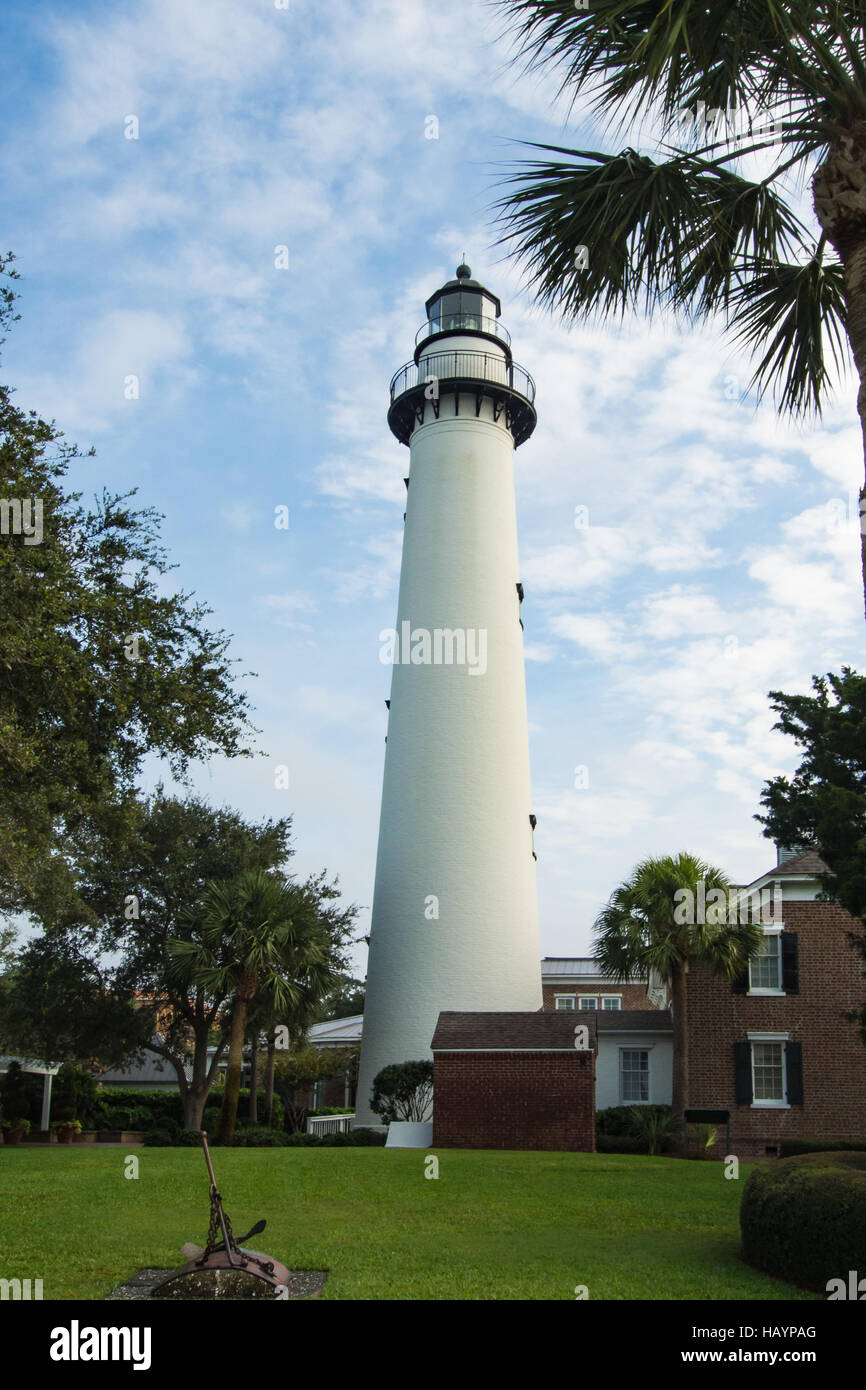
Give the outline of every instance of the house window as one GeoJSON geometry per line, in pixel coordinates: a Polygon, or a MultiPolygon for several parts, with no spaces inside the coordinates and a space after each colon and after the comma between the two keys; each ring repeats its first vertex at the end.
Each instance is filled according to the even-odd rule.
{"type": "Polygon", "coordinates": [[[640,1049],[624,1049],[620,1050],[620,1103],[649,1102],[649,1051],[640,1049]]]}
{"type": "Polygon", "coordinates": [[[752,1042],[752,1061],[753,1103],[774,1104],[786,1104],[785,1066],[785,1048],[783,1042],[752,1042]]]}
{"type": "Polygon", "coordinates": [[[767,991],[777,993],[782,991],[782,968],[781,933],[765,933],[763,942],[757,954],[752,958],[749,968],[749,984],[751,993],[767,991]]]}
{"type": "Polygon", "coordinates": [[[621,1010],[622,1001],[621,996],[602,996],[602,1010],[621,1010]]]}
{"type": "Polygon", "coordinates": [[[557,995],[555,998],[555,1007],[557,1011],[573,1011],[575,1008],[575,995],[557,995]]]}
{"type": "Polygon", "coordinates": [[[595,996],[581,996],[579,1002],[578,1008],[582,1011],[586,1010],[590,1011],[598,1009],[598,998],[595,996]]]}

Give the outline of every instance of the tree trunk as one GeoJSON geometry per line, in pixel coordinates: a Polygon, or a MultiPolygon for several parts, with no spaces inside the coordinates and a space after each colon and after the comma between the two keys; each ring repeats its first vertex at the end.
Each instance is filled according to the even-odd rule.
{"type": "Polygon", "coordinates": [[[250,1043],[251,1053],[250,1088],[248,1116],[251,1123],[258,1124],[257,1090],[258,1086],[258,1029],[254,1026],[250,1043]]]}
{"type": "Polygon", "coordinates": [[[672,971],[670,980],[671,992],[671,1006],[673,1029],[673,1066],[672,1109],[675,1119],[682,1123],[684,1111],[688,1104],[688,1053],[686,1009],[686,982],[687,964],[672,971]]]}
{"type": "Polygon", "coordinates": [[[265,1092],[266,1124],[268,1128],[272,1128],[273,1120],[274,1086],[276,1039],[276,1034],[273,1029],[267,1036],[267,1054],[265,1080],[265,1092]]]}
{"type": "MultiPolygon", "coordinates": [[[[857,400],[865,457],[866,453],[866,122],[860,122],[855,128],[842,136],[813,176],[813,203],[818,220],[844,268],[844,292],[848,321],[848,337],[860,383],[857,400]]],[[[865,604],[866,600],[866,483],[859,495],[859,527],[865,604]]]]}
{"type": "Polygon", "coordinates": [[[256,981],[256,972],[247,972],[241,979],[234,999],[226,1081],[217,1142],[224,1145],[231,1145],[236,1121],[243,1060],[243,1048],[250,1002],[255,995],[256,981]]]}
{"type": "Polygon", "coordinates": [[[207,1047],[209,1032],[207,1026],[195,1029],[192,1077],[183,1096],[184,1128],[194,1130],[200,1130],[203,1112],[211,1086],[207,1073],[208,1069],[207,1047]]]}

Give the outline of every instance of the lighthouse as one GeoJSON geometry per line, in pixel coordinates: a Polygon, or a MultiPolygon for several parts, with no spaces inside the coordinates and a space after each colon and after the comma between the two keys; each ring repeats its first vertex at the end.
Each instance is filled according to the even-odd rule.
{"type": "Polygon", "coordinates": [[[391,379],[388,424],[409,453],[405,524],[396,627],[380,635],[380,657],[393,665],[355,1124],[379,1124],[368,1103],[374,1077],[387,1064],[427,1058],[439,1011],[535,1011],[542,1007],[532,802],[531,796],[513,462],[515,448],[529,438],[536,424],[534,380],[513,361],[510,336],[500,321],[501,302],[461,264],[457,274],[430,297],[412,360],[391,379]]]}

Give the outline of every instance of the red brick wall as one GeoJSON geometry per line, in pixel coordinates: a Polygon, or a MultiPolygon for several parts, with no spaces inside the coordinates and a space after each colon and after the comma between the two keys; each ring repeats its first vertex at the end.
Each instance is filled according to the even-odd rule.
{"type": "Polygon", "coordinates": [[[566,980],[555,984],[543,983],[543,1010],[548,1011],[556,1011],[555,996],[559,994],[575,994],[575,1008],[581,995],[599,996],[603,994],[620,994],[622,998],[621,1010],[636,1009],[648,1009],[653,1007],[646,994],[646,986],[642,984],[613,985],[610,981],[604,982],[592,982],[573,985],[566,980]]]}
{"type": "Polygon", "coordinates": [[[486,1149],[595,1150],[594,1075],[595,1052],[499,1052],[437,1053],[434,1058],[434,1146],[486,1149]]]}
{"type": "Polygon", "coordinates": [[[845,1021],[841,1014],[860,1005],[866,995],[861,959],[847,942],[846,931],[852,930],[852,919],[835,904],[803,901],[784,903],[784,928],[797,934],[799,992],[781,997],[734,994],[729,983],[693,966],[688,976],[689,1104],[695,1107],[719,1107],[731,1109],[731,1152],[742,1158],[765,1158],[767,1149],[788,1138],[866,1139],[866,1051],[855,1024],[845,1021]],[[735,1103],[734,1041],[746,1039],[749,1031],[787,1031],[790,1040],[802,1043],[804,1103],[785,1110],[755,1109],[735,1103]]]}

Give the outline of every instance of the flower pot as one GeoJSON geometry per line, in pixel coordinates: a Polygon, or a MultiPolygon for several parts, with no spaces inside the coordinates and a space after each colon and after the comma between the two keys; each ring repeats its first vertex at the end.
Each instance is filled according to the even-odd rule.
{"type": "Polygon", "coordinates": [[[392,1121],[389,1126],[386,1142],[386,1147],[415,1148],[430,1148],[432,1144],[432,1136],[433,1126],[432,1121],[422,1122],[400,1121],[392,1121]]]}
{"type": "Polygon", "coordinates": [[[58,1143],[65,1144],[71,1144],[77,1132],[74,1127],[69,1126],[67,1127],[58,1127],[56,1132],[58,1143]]]}
{"type": "Polygon", "coordinates": [[[5,1142],[8,1144],[19,1144],[27,1131],[24,1125],[7,1128],[5,1131],[5,1142]]]}

